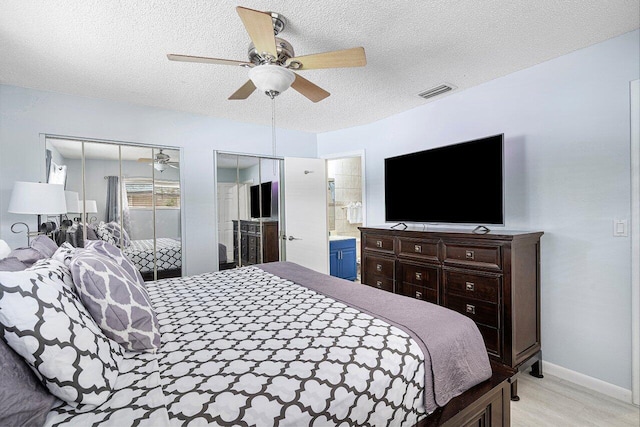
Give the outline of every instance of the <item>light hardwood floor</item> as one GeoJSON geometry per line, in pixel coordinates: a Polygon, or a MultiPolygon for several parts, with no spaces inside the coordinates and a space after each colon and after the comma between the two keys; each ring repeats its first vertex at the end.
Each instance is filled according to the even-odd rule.
{"type": "Polygon", "coordinates": [[[513,427],[544,427],[548,426],[569,427],[573,426],[580,427],[586,426],[611,427],[640,426],[640,408],[592,391],[580,386],[546,374],[542,380],[531,377],[527,372],[518,376],[518,393],[521,399],[517,402],[511,402],[511,423],[513,427]]]}

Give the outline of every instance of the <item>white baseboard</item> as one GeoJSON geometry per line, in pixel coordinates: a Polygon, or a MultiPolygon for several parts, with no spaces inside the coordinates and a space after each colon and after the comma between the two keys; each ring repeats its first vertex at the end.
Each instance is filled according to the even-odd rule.
{"type": "Polygon", "coordinates": [[[622,401],[632,404],[632,391],[586,375],[554,364],[543,360],[542,362],[543,370],[543,374],[548,374],[573,383],[597,392],[622,401]]]}

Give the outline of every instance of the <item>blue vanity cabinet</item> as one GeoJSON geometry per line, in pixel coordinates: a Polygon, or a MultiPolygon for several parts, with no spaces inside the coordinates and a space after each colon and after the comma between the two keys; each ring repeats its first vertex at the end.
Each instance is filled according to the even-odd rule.
{"type": "Polygon", "coordinates": [[[330,238],[330,275],[350,280],[355,280],[357,276],[357,266],[356,243],[356,238],[339,238],[330,238]]]}

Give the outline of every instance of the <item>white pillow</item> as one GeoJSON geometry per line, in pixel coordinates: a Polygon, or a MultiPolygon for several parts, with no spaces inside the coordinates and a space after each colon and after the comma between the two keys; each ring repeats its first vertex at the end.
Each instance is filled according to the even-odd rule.
{"type": "Polygon", "coordinates": [[[7,257],[11,251],[10,247],[8,245],[4,240],[0,240],[0,259],[3,259],[7,257]]]}
{"type": "Polygon", "coordinates": [[[5,341],[23,358],[52,394],[74,406],[82,404],[96,406],[104,403],[112,392],[118,373],[118,365],[123,358],[119,345],[105,337],[76,295],[69,268],[55,259],[43,259],[24,271],[14,272],[0,272],[0,322],[5,341]]]}

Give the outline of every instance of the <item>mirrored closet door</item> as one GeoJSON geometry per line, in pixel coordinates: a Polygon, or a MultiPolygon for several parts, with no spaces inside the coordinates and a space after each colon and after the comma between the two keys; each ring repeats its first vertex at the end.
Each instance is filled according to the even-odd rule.
{"type": "Polygon", "coordinates": [[[86,140],[53,136],[45,136],[46,182],[64,184],[67,201],[67,216],[60,224],[59,243],[67,241],[75,246],[83,246],[87,240],[103,240],[118,246],[139,270],[145,280],[182,276],[182,256],[180,158],[180,150],[156,146],[145,146],[107,141],[86,140]]]}
{"type": "Polygon", "coordinates": [[[284,246],[280,237],[282,226],[282,206],[283,200],[281,191],[283,159],[217,152],[216,157],[216,167],[219,265],[220,270],[284,259],[284,246]]]}

